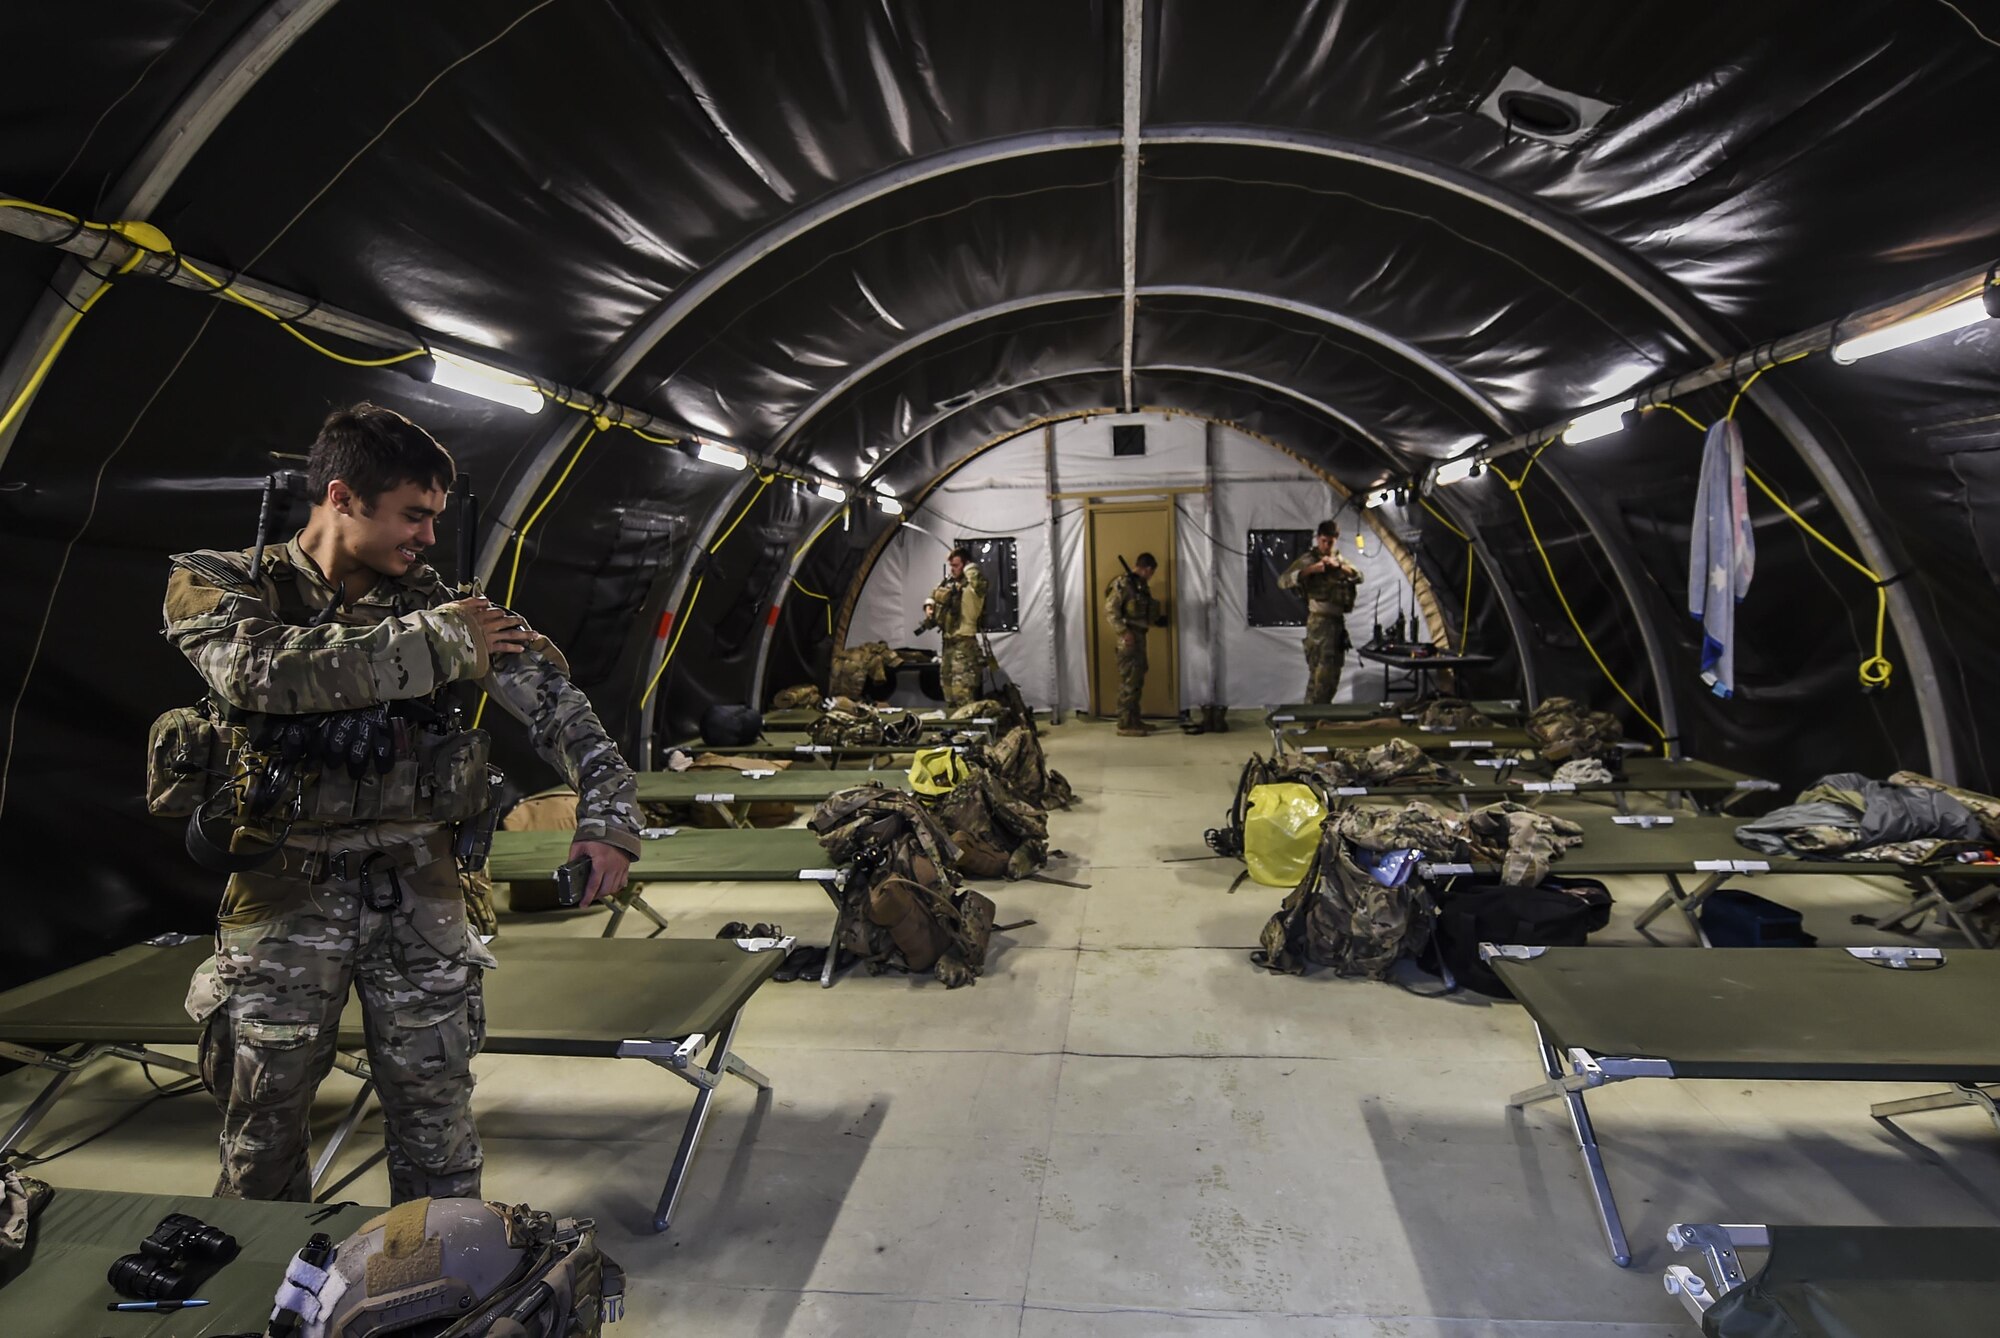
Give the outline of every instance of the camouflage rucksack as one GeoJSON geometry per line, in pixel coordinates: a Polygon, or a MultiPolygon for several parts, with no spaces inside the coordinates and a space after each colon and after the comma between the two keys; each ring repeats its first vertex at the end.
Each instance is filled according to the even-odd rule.
{"type": "Polygon", "coordinates": [[[1526,730],[1545,761],[1559,764],[1576,758],[1617,756],[1620,752],[1618,745],[1623,737],[1623,728],[1617,717],[1608,712],[1588,710],[1571,698],[1559,696],[1546,699],[1538,705],[1526,723],[1526,730]]]}
{"type": "Polygon", "coordinates": [[[1331,814],[1323,826],[1321,843],[1310,868],[1260,934],[1261,948],[1251,960],[1274,971],[1300,974],[1310,965],[1332,966],[1338,974],[1383,978],[1399,956],[1419,952],[1430,935],[1431,919],[1425,911],[1427,888],[1413,866],[1392,867],[1393,852],[1416,851],[1431,861],[1464,861],[1474,853],[1457,818],[1428,803],[1414,800],[1401,808],[1355,806],[1331,814]],[[1381,864],[1380,877],[1369,871],[1381,864]]]}
{"type": "Polygon", "coordinates": [[[883,721],[874,713],[867,711],[828,710],[819,715],[808,728],[808,735],[814,744],[832,746],[876,746],[884,743],[883,721]]]}
{"type": "Polygon", "coordinates": [[[947,719],[954,722],[977,719],[998,719],[1006,713],[1006,707],[999,701],[987,697],[963,704],[947,713],[947,719]]]}
{"type": "Polygon", "coordinates": [[[817,807],[808,823],[833,861],[850,869],[843,894],[844,947],[858,954],[875,974],[898,962],[913,972],[932,971],[948,989],[971,983],[983,971],[995,904],[978,892],[958,887],[956,869],[957,849],[914,796],[871,784],[838,792],[817,807]]]}
{"type": "Polygon", "coordinates": [[[808,684],[800,684],[782,690],[776,694],[772,701],[772,710],[798,709],[818,706],[822,699],[822,693],[816,685],[808,684]]]}
{"type": "Polygon", "coordinates": [[[1014,794],[1045,811],[1069,807],[1074,801],[1074,791],[1060,772],[1048,767],[1041,744],[1030,726],[1022,723],[1010,729],[995,742],[982,748],[979,761],[998,776],[1014,794]]]}
{"type": "Polygon", "coordinates": [[[990,771],[980,771],[942,797],[929,802],[930,809],[959,851],[958,866],[963,872],[980,877],[1023,878],[1045,864],[1048,856],[1046,814],[1019,796],[990,771]]]}

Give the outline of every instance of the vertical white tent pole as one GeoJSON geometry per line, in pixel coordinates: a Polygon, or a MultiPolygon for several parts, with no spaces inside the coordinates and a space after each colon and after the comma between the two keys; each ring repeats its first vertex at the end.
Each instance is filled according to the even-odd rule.
{"type": "Polygon", "coordinates": [[[1045,464],[1046,538],[1048,561],[1050,635],[1049,639],[1052,669],[1052,723],[1061,723],[1064,708],[1065,646],[1062,591],[1065,572],[1060,553],[1057,510],[1058,474],[1055,424],[1044,426],[1045,464]]]}
{"type": "Polygon", "coordinates": [[[1204,423],[1205,451],[1206,512],[1211,573],[1211,587],[1207,621],[1210,647],[1208,706],[1222,704],[1223,661],[1226,632],[1223,626],[1223,556],[1220,544],[1220,492],[1218,466],[1222,445],[1222,428],[1211,420],[1204,423]]]}
{"type": "Polygon", "coordinates": [[[1124,0],[1123,15],[1124,48],[1123,65],[1122,206],[1121,220],[1123,285],[1122,318],[1122,408],[1126,413],[1134,411],[1134,357],[1137,287],[1136,265],[1139,145],[1142,92],[1143,26],[1144,0],[1124,0]]]}

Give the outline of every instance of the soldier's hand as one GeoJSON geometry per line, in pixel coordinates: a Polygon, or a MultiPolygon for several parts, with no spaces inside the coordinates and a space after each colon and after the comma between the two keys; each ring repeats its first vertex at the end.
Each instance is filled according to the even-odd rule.
{"type": "Polygon", "coordinates": [[[589,857],[591,864],[591,876],[580,905],[586,907],[598,902],[608,902],[627,886],[632,856],[616,846],[600,841],[576,841],[571,845],[568,860],[589,857]]]}
{"type": "Polygon", "coordinates": [[[457,611],[471,625],[486,647],[488,663],[500,656],[526,649],[532,634],[526,623],[517,615],[482,596],[471,596],[444,607],[457,611]]]}

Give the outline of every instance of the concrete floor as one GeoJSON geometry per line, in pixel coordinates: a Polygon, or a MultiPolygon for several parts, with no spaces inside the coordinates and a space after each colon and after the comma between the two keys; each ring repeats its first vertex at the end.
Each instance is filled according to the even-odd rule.
{"type": "MultiPolygon", "coordinates": [[[[737,1048],[776,1083],[769,1099],[736,1082],[724,1088],[674,1230],[660,1238],[645,1229],[691,1090],[644,1064],[506,1057],[481,1059],[477,1101],[491,1196],[593,1217],[629,1279],[627,1333],[698,1335],[1311,1335],[1452,1338],[1696,1333],[1661,1287],[1665,1227],[1677,1220],[1972,1225],[2000,1218],[2000,1171],[1991,1123],[1970,1109],[1909,1118],[1903,1138],[1868,1118],[1869,1102],[1910,1093],[1868,1085],[1632,1082],[1595,1095],[1592,1106],[1638,1259],[1624,1271],[1607,1258],[1560,1107],[1509,1114],[1504,1097],[1539,1079],[1526,1017],[1512,1004],[1422,998],[1388,984],[1270,976],[1245,960],[1281,891],[1232,881],[1240,864],[1201,857],[1248,753],[1269,743],[1248,719],[1231,734],[1118,739],[1106,724],[1070,723],[1049,734],[1052,760],[1075,784],[1080,804],[1052,818],[1057,874],[1091,886],[999,885],[1000,920],[1037,924],[996,940],[991,971],[972,989],[850,972],[830,993],[805,984],[767,986],[749,1009],[737,1048]]],[[[169,1101],[46,1170],[57,1184],[201,1193],[212,1183],[213,1109],[200,1097],[169,1101]]],[[[709,935],[728,919],[776,919],[806,941],[823,940],[831,913],[816,888],[662,887],[652,896],[681,936],[709,935]]],[[[1767,878],[1757,890],[1801,908],[1827,945],[1871,941],[1847,917],[1899,905],[1896,887],[1767,878]]],[[[98,1128],[148,1089],[123,1067],[82,1081],[33,1142],[46,1149],[98,1128]]],[[[1607,942],[1636,941],[1629,922],[1654,892],[1624,879],[1607,942]]],[[[595,934],[598,920],[513,917],[506,934],[595,934]]],[[[341,1196],[385,1202],[380,1166],[362,1172],[341,1196]]],[[[330,1128],[353,1088],[336,1074],[318,1111],[330,1128]]],[[[26,1100],[29,1074],[0,1078],[0,1107],[26,1100]]]]}

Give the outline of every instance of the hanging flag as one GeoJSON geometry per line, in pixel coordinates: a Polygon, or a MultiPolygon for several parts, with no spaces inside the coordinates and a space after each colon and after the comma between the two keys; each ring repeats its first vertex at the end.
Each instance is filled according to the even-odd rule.
{"type": "Polygon", "coordinates": [[[1737,607],[1747,593],[1755,568],[1755,541],[1748,510],[1742,435],[1736,420],[1724,418],[1707,429],[1690,538],[1688,605],[1690,614],[1703,625],[1702,679],[1718,697],[1730,698],[1735,693],[1734,626],[1737,607]]]}

